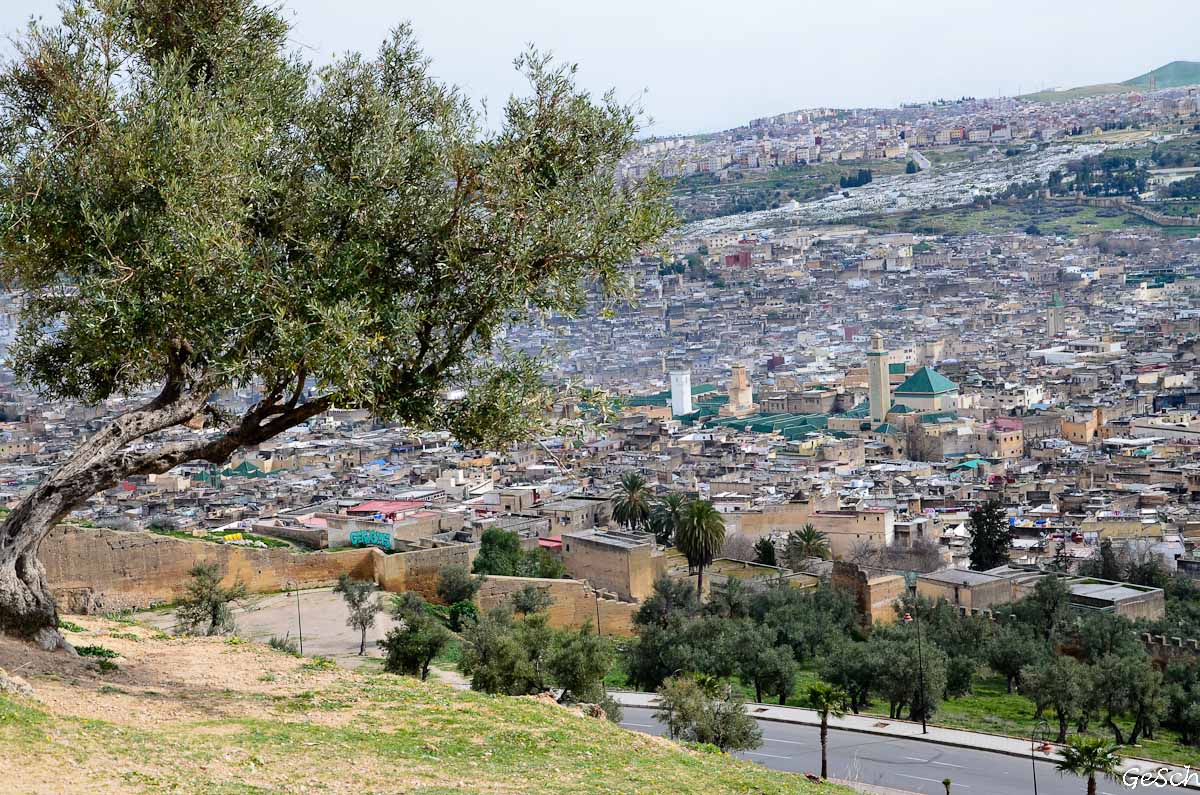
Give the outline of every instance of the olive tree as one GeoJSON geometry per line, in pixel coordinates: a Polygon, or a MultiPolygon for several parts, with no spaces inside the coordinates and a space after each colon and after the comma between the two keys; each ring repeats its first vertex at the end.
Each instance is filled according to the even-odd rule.
{"type": "Polygon", "coordinates": [[[0,525],[0,631],[35,639],[47,649],[64,644],[37,547],[50,529],[81,502],[129,477],[165,472],[188,461],[224,462],[238,449],[259,444],[334,407],[366,409],[381,420],[448,430],[466,445],[526,436],[548,402],[535,362],[503,349],[501,329],[543,312],[573,310],[594,287],[610,296],[624,284],[621,264],[659,239],[673,221],[659,180],[616,180],[616,164],[635,142],[638,114],[609,95],[593,97],[575,86],[574,71],[530,50],[515,61],[530,83],[485,128],[468,98],[434,78],[408,26],[397,26],[374,55],[349,54],[318,70],[288,49],[289,30],[278,5],[247,0],[63,1],[60,25],[30,25],[0,68],[0,278],[22,295],[18,339],[10,352],[17,377],[47,398],[95,404],[121,397],[128,407],[62,460],[0,525]]]}

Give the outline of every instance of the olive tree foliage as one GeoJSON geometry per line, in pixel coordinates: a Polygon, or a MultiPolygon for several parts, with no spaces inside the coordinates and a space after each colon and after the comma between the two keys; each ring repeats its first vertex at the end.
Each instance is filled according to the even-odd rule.
{"type": "Polygon", "coordinates": [[[9,515],[0,530],[0,630],[61,646],[56,610],[35,552],[46,531],[87,498],[127,477],[162,472],[189,461],[225,462],[240,447],[258,444],[333,407],[369,409],[379,419],[449,430],[466,444],[527,436],[548,401],[535,361],[504,351],[499,342],[501,328],[543,312],[575,310],[592,287],[619,295],[625,261],[660,238],[673,221],[659,180],[618,182],[614,167],[635,142],[638,114],[609,95],[595,98],[575,87],[574,70],[531,50],[515,61],[530,83],[486,129],[467,97],[435,79],[408,25],[397,26],[374,55],[349,54],[318,70],[287,49],[289,30],[278,6],[249,0],[64,0],[61,25],[30,25],[0,68],[0,279],[22,294],[19,337],[11,352],[18,377],[48,398],[95,404],[117,396],[135,404],[75,450],[9,515]],[[256,394],[246,405],[219,405],[213,398],[234,389],[256,394]]]}

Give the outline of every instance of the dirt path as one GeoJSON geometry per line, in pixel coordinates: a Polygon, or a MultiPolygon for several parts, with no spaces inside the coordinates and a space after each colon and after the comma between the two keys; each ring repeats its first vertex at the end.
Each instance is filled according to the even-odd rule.
{"type": "MultiPolygon", "coordinates": [[[[264,644],[273,637],[286,638],[299,643],[302,636],[303,654],[310,656],[325,656],[351,669],[370,663],[358,654],[360,643],[359,632],[346,626],[347,610],[341,596],[327,588],[253,597],[245,600],[235,612],[238,636],[264,644]]],[[[382,654],[375,642],[383,638],[394,623],[385,610],[378,614],[375,627],[367,631],[365,658],[381,658],[382,654]]],[[[152,625],[166,632],[171,632],[175,624],[174,612],[153,611],[136,615],[138,621],[152,625]]]]}

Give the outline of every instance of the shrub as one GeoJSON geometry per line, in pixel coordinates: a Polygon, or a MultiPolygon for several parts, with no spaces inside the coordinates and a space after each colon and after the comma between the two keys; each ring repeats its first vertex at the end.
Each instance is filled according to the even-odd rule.
{"type": "Polygon", "coordinates": [[[449,614],[449,624],[452,631],[459,632],[469,625],[475,623],[478,619],[478,610],[475,604],[470,601],[461,601],[453,604],[450,609],[449,614]]]}
{"type": "Polygon", "coordinates": [[[187,585],[185,597],[181,600],[176,616],[180,630],[192,634],[215,635],[233,631],[235,625],[229,604],[246,596],[246,588],[240,580],[228,588],[222,587],[219,569],[216,564],[198,564],[190,570],[191,581],[187,585]]]}
{"type": "Polygon", "coordinates": [[[111,659],[120,656],[114,651],[99,645],[87,645],[85,646],[79,646],[75,647],[76,652],[81,656],[93,657],[103,659],[111,659]]]}
{"type": "Polygon", "coordinates": [[[473,577],[466,567],[458,565],[449,565],[442,568],[439,573],[439,580],[437,586],[437,595],[446,604],[452,605],[459,602],[473,600],[483,580],[483,576],[473,577]]]}
{"type": "Polygon", "coordinates": [[[389,630],[384,640],[378,641],[378,646],[386,652],[384,670],[391,673],[415,676],[423,680],[427,678],[431,662],[452,638],[450,632],[431,616],[425,613],[415,613],[401,618],[398,626],[389,630]]]}
{"type": "Polygon", "coordinates": [[[335,669],[337,665],[335,661],[329,658],[321,656],[316,656],[307,661],[301,666],[301,670],[308,671],[322,671],[335,669]]]}
{"type": "Polygon", "coordinates": [[[273,636],[268,640],[268,646],[273,649],[295,656],[299,656],[299,650],[297,642],[286,636],[283,637],[273,636]]]}

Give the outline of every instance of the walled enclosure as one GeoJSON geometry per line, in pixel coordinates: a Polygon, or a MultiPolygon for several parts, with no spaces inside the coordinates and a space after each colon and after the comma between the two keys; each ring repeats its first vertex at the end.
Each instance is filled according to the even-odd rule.
{"type": "MultiPolygon", "coordinates": [[[[86,613],[147,608],[176,601],[183,595],[191,568],[199,563],[216,563],[227,587],[240,579],[251,593],[269,593],[294,588],[331,587],[344,572],[355,579],[374,580],[385,592],[415,591],[434,601],[440,568],[454,564],[470,567],[477,550],[464,544],[388,555],[375,548],[301,553],[279,548],[257,548],[182,539],[145,532],[63,526],[56,528],[44,541],[39,552],[60,609],[67,613],[86,613]]],[[[479,595],[480,606],[486,610],[501,603],[508,593],[532,582],[546,589],[552,597],[551,624],[557,627],[577,627],[596,622],[597,597],[588,584],[579,580],[547,580],[532,578],[488,577],[479,595]]],[[[601,626],[605,634],[631,635],[631,618],[637,605],[599,598],[601,626]]]]}

